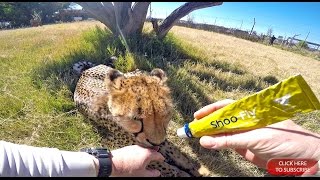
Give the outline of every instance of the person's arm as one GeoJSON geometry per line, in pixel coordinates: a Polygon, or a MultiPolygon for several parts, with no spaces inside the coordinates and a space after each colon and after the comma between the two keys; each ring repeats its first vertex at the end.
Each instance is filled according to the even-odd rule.
{"type": "Polygon", "coordinates": [[[55,148],[34,147],[25,145],[20,145],[7,142],[3,141],[0,141],[0,176],[25,176],[23,177],[30,176],[45,176],[50,177],[57,176],[61,176],[92,177],[96,177],[97,175],[96,166],[94,162],[95,157],[84,152],[80,152],[62,151],[55,148]]]}
{"type": "MultiPolygon", "coordinates": [[[[39,176],[52,177],[60,176],[67,177],[97,177],[99,172],[99,160],[92,155],[84,152],[63,151],[55,148],[37,147],[15,144],[3,141],[0,141],[0,176],[4,176],[11,177],[20,176],[24,177],[28,176],[39,177],[39,176]]],[[[144,177],[146,176],[155,177],[160,175],[160,171],[155,169],[146,169],[147,165],[152,161],[157,161],[161,162],[164,161],[164,157],[160,153],[155,150],[141,147],[137,145],[132,145],[111,151],[112,170],[110,176],[137,176],[144,177]]]]}

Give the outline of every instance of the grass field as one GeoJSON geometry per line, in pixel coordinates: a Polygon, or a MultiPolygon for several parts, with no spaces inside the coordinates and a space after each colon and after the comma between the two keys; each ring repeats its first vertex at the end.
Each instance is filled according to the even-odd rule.
{"type": "MultiPolygon", "coordinates": [[[[71,72],[72,63],[82,60],[88,60],[99,63],[103,62],[108,56],[117,55],[119,59],[115,66],[123,71],[128,71],[138,68],[144,70],[149,70],[155,67],[160,67],[167,72],[176,110],[169,131],[168,138],[193,158],[202,163],[206,170],[205,175],[210,176],[262,176],[267,175],[264,171],[245,161],[232,150],[211,151],[200,147],[197,139],[185,140],[176,137],[175,132],[183,123],[192,121],[194,112],[203,106],[213,102],[227,98],[237,99],[256,92],[291,76],[300,73],[312,88],[318,98],[320,97],[320,61],[294,53],[233,37],[205,31],[175,26],[165,40],[161,42],[149,35],[145,35],[142,39],[127,41],[131,48],[131,53],[121,54],[121,42],[111,38],[108,32],[101,23],[95,21],[48,25],[38,27],[12,30],[0,31],[0,138],[7,141],[38,146],[54,147],[66,150],[78,150],[83,147],[101,145],[101,136],[97,128],[85,119],[77,112],[72,99],[76,78],[71,72]]],[[[294,118],[297,123],[312,131],[320,133],[320,112],[317,111],[294,118]]],[[[149,32],[152,27],[148,23],[145,28],[145,32],[149,32]]]]}

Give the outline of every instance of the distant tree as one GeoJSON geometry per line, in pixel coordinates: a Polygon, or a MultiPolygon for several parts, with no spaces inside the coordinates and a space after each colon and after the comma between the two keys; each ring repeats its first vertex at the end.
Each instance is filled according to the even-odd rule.
{"type": "Polygon", "coordinates": [[[8,14],[10,14],[13,10],[11,5],[9,4],[11,3],[0,2],[0,22],[2,21],[6,21],[7,18],[8,20],[8,14]]]}
{"type": "Polygon", "coordinates": [[[34,26],[38,26],[42,25],[42,22],[40,14],[42,12],[39,13],[35,11],[34,12],[32,15],[32,19],[30,21],[30,25],[34,27],[34,26]]]}
{"type": "Polygon", "coordinates": [[[20,3],[12,2],[1,2],[0,5],[0,21],[10,21],[13,27],[24,25],[27,25],[32,17],[32,11],[29,11],[30,8],[31,10],[31,4],[20,3]]]}
{"type": "Polygon", "coordinates": [[[38,2],[37,6],[35,10],[41,11],[42,13],[40,14],[42,21],[42,23],[46,24],[50,23],[54,23],[54,21],[53,14],[58,11],[62,9],[67,9],[69,7],[70,3],[71,2],[38,2]]]}
{"type": "Polygon", "coordinates": [[[0,2],[0,21],[10,21],[13,27],[26,26],[30,25],[30,20],[34,18],[32,16],[34,12],[42,12],[39,14],[44,24],[53,22],[52,17],[53,14],[60,9],[63,9],[68,7],[70,3],[71,2],[0,2]]]}
{"type": "Polygon", "coordinates": [[[259,37],[261,41],[264,41],[265,35],[262,33],[260,33],[259,37]]]}
{"type": "Polygon", "coordinates": [[[187,16],[187,20],[188,24],[194,24],[194,15],[192,14],[188,14],[187,16]]]}
{"type": "Polygon", "coordinates": [[[267,32],[267,36],[270,37],[273,35],[273,29],[272,28],[268,28],[267,32]]]}
{"type": "Polygon", "coordinates": [[[255,36],[257,36],[257,32],[255,31],[254,31],[251,33],[255,36]]]}

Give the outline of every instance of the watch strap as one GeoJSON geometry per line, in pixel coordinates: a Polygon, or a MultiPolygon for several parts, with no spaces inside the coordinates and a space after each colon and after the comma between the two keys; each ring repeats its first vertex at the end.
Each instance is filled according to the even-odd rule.
{"type": "Polygon", "coordinates": [[[98,177],[109,177],[111,175],[112,169],[112,165],[111,158],[109,157],[107,158],[98,158],[99,162],[99,170],[98,177]]]}
{"type": "Polygon", "coordinates": [[[112,156],[109,150],[105,148],[85,148],[80,150],[80,151],[85,152],[92,155],[98,159],[99,163],[99,169],[97,178],[98,177],[108,177],[111,175],[112,169],[112,165],[111,156],[112,156]]]}

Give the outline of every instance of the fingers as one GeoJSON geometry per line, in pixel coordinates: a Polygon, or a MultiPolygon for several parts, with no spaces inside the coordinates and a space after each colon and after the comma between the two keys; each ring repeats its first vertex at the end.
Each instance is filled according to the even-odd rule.
{"type": "Polygon", "coordinates": [[[143,173],[143,176],[146,177],[156,177],[160,176],[160,171],[155,169],[148,169],[144,172],[146,173],[143,173]]]}
{"type": "Polygon", "coordinates": [[[214,136],[204,136],[200,138],[200,144],[204,147],[210,149],[220,149],[231,148],[235,149],[238,153],[244,157],[244,158],[260,167],[265,168],[266,168],[266,165],[267,161],[256,156],[249,150],[247,150],[249,147],[250,143],[254,143],[256,142],[251,142],[253,133],[249,133],[251,132],[250,131],[236,134],[226,134],[214,136]]]}
{"type": "Polygon", "coordinates": [[[162,154],[154,150],[150,149],[150,153],[149,157],[148,155],[149,159],[148,158],[149,162],[152,161],[157,161],[162,162],[166,159],[162,156],[162,154]]]}
{"type": "Polygon", "coordinates": [[[217,149],[234,148],[238,148],[247,149],[252,138],[250,138],[250,132],[241,132],[243,133],[231,134],[223,134],[212,136],[204,136],[200,138],[200,142],[201,146],[202,146],[209,149],[217,149]]]}
{"type": "Polygon", "coordinates": [[[267,161],[260,158],[254,154],[249,150],[245,149],[236,149],[234,150],[242,156],[249,161],[253,163],[261,168],[265,168],[266,170],[266,167],[267,161]]]}
{"type": "Polygon", "coordinates": [[[194,118],[199,119],[200,119],[205,116],[225,106],[229,104],[234,102],[236,100],[228,99],[224,99],[226,100],[222,100],[206,106],[202,108],[194,113],[194,118]]]}
{"type": "MultiPolygon", "coordinates": [[[[248,153],[249,150],[247,149],[235,148],[234,150],[239,154],[248,160],[251,159],[252,159],[251,154],[248,153]]],[[[253,153],[252,155],[254,155],[253,153]]]]}
{"type": "MultiPolygon", "coordinates": [[[[156,161],[163,162],[165,158],[162,155],[162,154],[152,149],[149,149],[148,158],[148,162],[147,160],[146,166],[148,163],[149,165],[151,161],[156,161]]],[[[146,177],[156,177],[160,176],[160,171],[155,169],[146,169],[144,173],[142,174],[146,177]]]]}

